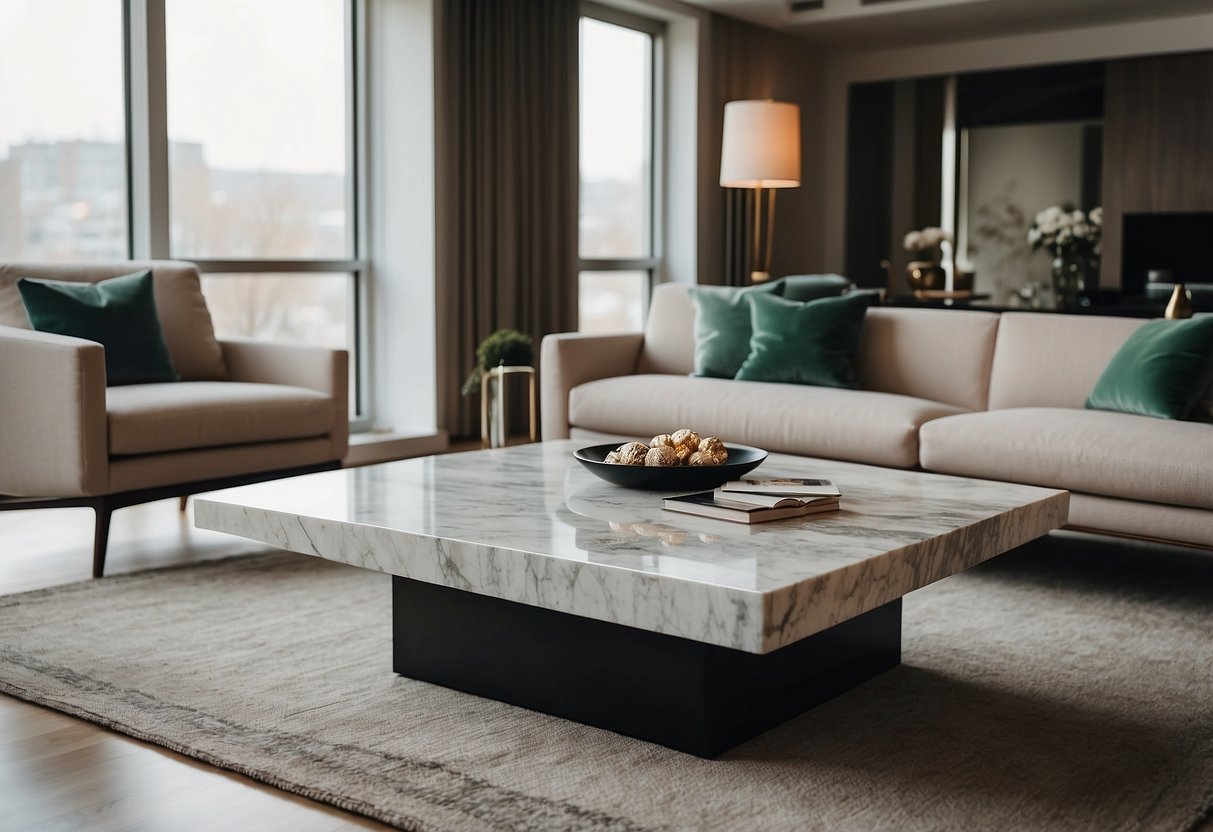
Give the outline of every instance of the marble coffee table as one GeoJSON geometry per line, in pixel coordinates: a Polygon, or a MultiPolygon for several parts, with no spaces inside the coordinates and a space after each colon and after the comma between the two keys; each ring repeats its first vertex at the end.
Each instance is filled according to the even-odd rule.
{"type": "Polygon", "coordinates": [[[300,477],[288,489],[272,482],[220,492],[195,501],[196,526],[266,542],[276,547],[393,574],[394,670],[408,676],[625,733],[703,756],[714,756],[899,663],[902,596],[1031,540],[1065,524],[1068,492],[772,454],[755,474],[762,476],[825,476],[837,481],[844,495],[840,512],[750,526],[665,512],[658,493],[625,490],[595,479],[571,457],[579,442],[562,441],[417,459],[300,477]]]}

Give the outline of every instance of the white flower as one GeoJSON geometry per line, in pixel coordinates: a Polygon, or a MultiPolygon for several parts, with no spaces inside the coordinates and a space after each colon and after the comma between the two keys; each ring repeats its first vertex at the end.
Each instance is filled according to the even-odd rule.
{"type": "Polygon", "coordinates": [[[1060,245],[1069,242],[1073,235],[1069,229],[1062,229],[1057,236],[1056,242],[1060,245]]]}
{"type": "Polygon", "coordinates": [[[1085,214],[1080,210],[1076,209],[1069,213],[1070,224],[1076,224],[1082,222],[1086,219],[1085,214]]]}
{"type": "Polygon", "coordinates": [[[911,231],[905,235],[903,242],[904,248],[908,251],[916,251],[921,250],[924,246],[923,238],[921,233],[917,231],[911,231]]]}
{"type": "Polygon", "coordinates": [[[1090,222],[1097,226],[1102,226],[1103,212],[1101,206],[1092,209],[1089,215],[1090,222]]]}
{"type": "Polygon", "coordinates": [[[1028,230],[1027,240],[1030,245],[1036,245],[1040,240],[1042,235],[1039,229],[1035,227],[1028,230]]]}
{"type": "Polygon", "coordinates": [[[1087,238],[1090,227],[1086,223],[1080,222],[1073,226],[1072,231],[1075,238],[1087,238]]]}

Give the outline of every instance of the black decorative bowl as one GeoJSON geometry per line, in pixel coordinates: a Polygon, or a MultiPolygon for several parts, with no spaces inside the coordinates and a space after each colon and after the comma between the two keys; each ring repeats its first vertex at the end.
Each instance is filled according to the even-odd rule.
{"type": "Polygon", "coordinates": [[[592,473],[604,480],[623,487],[659,491],[683,492],[687,493],[712,489],[730,480],[737,479],[753,470],[767,458],[767,451],[747,446],[727,444],[728,462],[718,466],[674,467],[657,467],[626,465],[604,462],[606,455],[619,447],[621,442],[585,447],[574,452],[575,458],[592,473]]]}

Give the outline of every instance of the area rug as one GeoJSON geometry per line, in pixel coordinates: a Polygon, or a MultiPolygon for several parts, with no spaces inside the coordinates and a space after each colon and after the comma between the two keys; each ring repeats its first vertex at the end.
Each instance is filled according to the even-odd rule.
{"type": "Polygon", "coordinates": [[[1209,814],[1213,792],[1213,557],[1088,545],[1078,536],[1053,538],[912,594],[904,604],[904,665],[715,760],[701,760],[641,741],[395,676],[390,667],[390,582],[386,576],[279,552],[155,571],[0,597],[0,690],[301,794],[411,830],[743,830],[1196,829],[1209,814]]]}

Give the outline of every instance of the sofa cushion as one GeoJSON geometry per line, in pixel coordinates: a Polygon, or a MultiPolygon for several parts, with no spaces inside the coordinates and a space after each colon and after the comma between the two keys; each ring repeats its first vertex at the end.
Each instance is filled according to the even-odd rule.
{"type": "Polygon", "coordinates": [[[781,283],[770,283],[744,288],[717,286],[695,286],[688,289],[695,309],[695,340],[694,371],[696,375],[732,379],[749,354],[752,329],[751,309],[748,299],[753,295],[774,294],[783,288],[781,283]]]}
{"type": "Polygon", "coordinates": [[[1029,407],[1081,408],[1113,356],[1133,331],[1145,323],[1144,319],[1020,312],[1008,312],[1001,316],[990,376],[988,409],[992,410],[1029,407]]]}
{"type": "Polygon", "coordinates": [[[107,394],[108,446],[110,455],[131,455],[319,436],[326,434],[333,428],[335,412],[332,398],[313,390],[285,385],[227,382],[182,382],[174,384],[148,384],[109,388],[107,394]]]}
{"type": "Polygon", "coordinates": [[[17,278],[26,277],[46,280],[94,282],[151,268],[157,310],[164,338],[177,373],[185,381],[227,380],[228,374],[201,288],[200,276],[195,264],[179,261],[151,261],[108,264],[20,263],[0,263],[0,325],[30,329],[16,285],[17,278]]]}
{"type": "Polygon", "coordinates": [[[578,428],[643,439],[684,427],[733,442],[753,445],[772,451],[907,468],[915,466],[918,460],[918,429],[925,421],[961,412],[959,408],[899,395],[842,389],[666,375],[639,375],[605,379],[580,385],[570,392],[569,423],[578,428]]]}
{"type": "Polygon", "coordinates": [[[1167,419],[1179,419],[1189,416],[1204,393],[1213,370],[1213,316],[1189,320],[1152,320],[1134,331],[1115,354],[1098,381],[1086,403],[1086,408],[1136,414],[1167,419]]]}
{"type": "Polygon", "coordinates": [[[999,315],[983,311],[876,307],[868,310],[861,333],[856,368],[860,388],[941,402],[965,410],[986,410],[995,340],[1001,324],[999,315]]]}
{"type": "Polygon", "coordinates": [[[790,301],[780,297],[756,295],[747,298],[750,305],[752,330],[749,354],[735,375],[738,380],[779,382],[856,389],[854,362],[863,321],[872,298],[862,292],[843,296],[823,298],[807,302],[790,301]]]}
{"type": "Polygon", "coordinates": [[[928,471],[1058,488],[1104,496],[1213,509],[1213,442],[1213,425],[1166,421],[1137,415],[1063,408],[1018,408],[952,416],[923,424],[920,436],[922,466],[928,471]]]}
{"type": "Polygon", "coordinates": [[[792,301],[807,302],[821,298],[838,296],[851,289],[853,284],[845,277],[834,274],[810,274],[806,275],[792,275],[781,278],[776,282],[782,285],[779,295],[792,301]]]}
{"type": "Polygon", "coordinates": [[[179,380],[165,343],[155,304],[151,272],[146,270],[93,283],[20,278],[17,285],[31,325],[38,331],[76,337],[103,344],[106,370],[106,384],[111,386],[142,383],[172,382],[179,380]]]}

